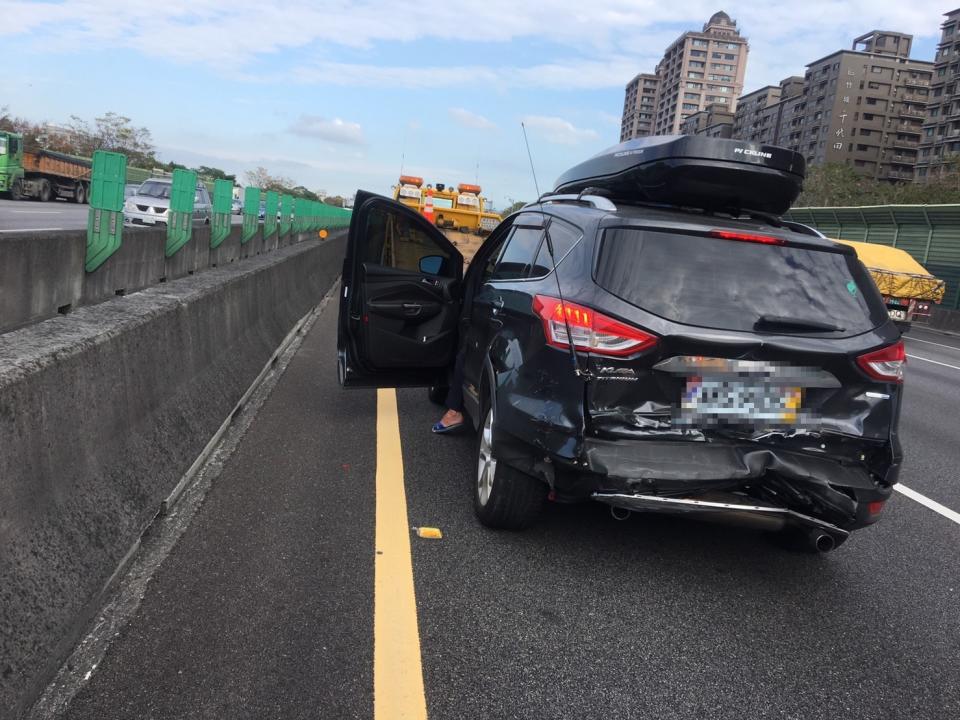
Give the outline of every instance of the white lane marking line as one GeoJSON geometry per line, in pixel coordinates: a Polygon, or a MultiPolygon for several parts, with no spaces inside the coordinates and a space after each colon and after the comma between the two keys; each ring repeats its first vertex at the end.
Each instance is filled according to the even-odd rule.
{"type": "Polygon", "coordinates": [[[9,212],[17,214],[62,214],[64,211],[40,210],[12,210],[9,212]]]}
{"type": "Polygon", "coordinates": [[[954,350],[960,350],[960,347],[948,345],[920,339],[915,337],[911,337],[905,336],[906,340],[914,341],[918,342],[937,346],[954,350]]]}
{"type": "Polygon", "coordinates": [[[893,486],[895,490],[919,503],[960,525],[960,514],[900,483],[893,486]]]}
{"type": "Polygon", "coordinates": [[[20,233],[27,232],[50,231],[60,231],[64,229],[59,227],[47,227],[43,228],[32,228],[10,229],[6,229],[0,230],[0,233],[20,233]]]}
{"type": "Polygon", "coordinates": [[[920,360],[931,363],[947,367],[956,370],[960,370],[960,366],[953,365],[910,354],[905,354],[908,358],[920,360]]]}

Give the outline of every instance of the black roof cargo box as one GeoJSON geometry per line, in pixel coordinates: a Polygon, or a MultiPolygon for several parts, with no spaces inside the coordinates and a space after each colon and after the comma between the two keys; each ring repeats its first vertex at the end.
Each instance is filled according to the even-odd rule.
{"type": "Polygon", "coordinates": [[[624,200],[645,201],[712,210],[755,210],[779,215],[787,211],[800,192],[805,173],[805,162],[800,154],[784,148],[735,140],[690,136],[655,136],[627,141],[606,150],[567,171],[557,180],[555,192],[580,192],[588,188],[600,188],[606,195],[624,200]]]}

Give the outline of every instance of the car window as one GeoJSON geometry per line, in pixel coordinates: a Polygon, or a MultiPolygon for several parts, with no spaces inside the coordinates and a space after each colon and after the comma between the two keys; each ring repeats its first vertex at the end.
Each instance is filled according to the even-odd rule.
{"type": "Polygon", "coordinates": [[[498,259],[491,275],[490,280],[513,280],[526,278],[529,272],[543,233],[542,228],[517,227],[513,231],[498,259]]]}
{"type": "Polygon", "coordinates": [[[736,241],[630,228],[618,228],[605,231],[596,268],[596,283],[627,302],[662,317],[685,324],[729,330],[752,331],[762,316],[821,321],[844,329],[845,336],[868,331],[885,321],[885,310],[873,284],[857,258],[830,251],[736,241]]]}
{"type": "Polygon", "coordinates": [[[439,243],[413,218],[392,208],[377,207],[368,210],[366,226],[366,244],[357,250],[362,253],[361,262],[414,272],[420,272],[420,261],[427,256],[440,256],[442,260],[439,272],[433,274],[445,276],[453,276],[452,255],[450,251],[439,243]]]}
{"type": "MultiPolygon", "coordinates": [[[[559,264],[567,254],[579,240],[582,236],[582,232],[574,226],[561,220],[555,218],[550,221],[549,231],[556,259],[559,264]]],[[[530,278],[543,277],[550,273],[554,267],[551,260],[547,243],[543,241],[541,245],[529,274],[530,278]]]]}

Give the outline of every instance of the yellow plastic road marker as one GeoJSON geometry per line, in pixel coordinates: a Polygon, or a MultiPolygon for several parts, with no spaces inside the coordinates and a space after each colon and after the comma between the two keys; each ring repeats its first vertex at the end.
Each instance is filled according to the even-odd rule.
{"type": "Polygon", "coordinates": [[[420,527],[415,529],[418,537],[426,539],[442,539],[442,532],[439,528],[429,527],[420,527]]]}
{"type": "Polygon", "coordinates": [[[376,529],[374,648],[374,720],[423,720],[427,718],[413,574],[396,395],[394,389],[379,389],[377,399],[376,529]]]}

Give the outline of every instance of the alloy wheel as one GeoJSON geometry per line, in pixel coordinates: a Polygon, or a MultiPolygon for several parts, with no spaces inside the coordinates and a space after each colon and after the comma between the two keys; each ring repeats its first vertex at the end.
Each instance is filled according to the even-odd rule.
{"type": "Polygon", "coordinates": [[[494,417],[492,408],[487,413],[481,432],[478,454],[477,483],[477,494],[480,505],[485,506],[489,500],[492,492],[496,473],[497,462],[493,455],[492,448],[492,437],[494,417]]]}

